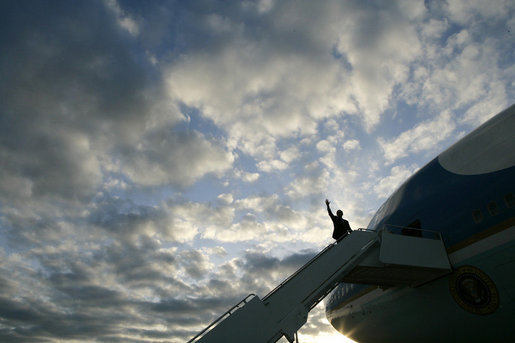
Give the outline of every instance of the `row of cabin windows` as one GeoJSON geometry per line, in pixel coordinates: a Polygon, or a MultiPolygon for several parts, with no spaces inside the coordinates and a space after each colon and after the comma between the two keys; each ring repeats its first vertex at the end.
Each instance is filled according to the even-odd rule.
{"type": "MultiPolygon", "coordinates": [[[[491,217],[499,214],[500,213],[500,209],[496,201],[492,201],[487,204],[487,209],[491,217]]],[[[513,193],[509,193],[504,196],[504,203],[507,209],[508,208],[514,208],[515,206],[515,197],[513,193]]],[[[475,223],[477,224],[481,223],[484,219],[483,213],[480,209],[476,209],[472,211],[472,217],[475,223]]]]}

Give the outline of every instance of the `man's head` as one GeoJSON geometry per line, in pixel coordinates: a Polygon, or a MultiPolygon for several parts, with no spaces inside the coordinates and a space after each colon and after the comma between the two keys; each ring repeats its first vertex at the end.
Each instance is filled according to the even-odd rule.
{"type": "Polygon", "coordinates": [[[341,218],[343,216],[343,212],[340,210],[339,210],[336,212],[337,216],[341,218]]]}

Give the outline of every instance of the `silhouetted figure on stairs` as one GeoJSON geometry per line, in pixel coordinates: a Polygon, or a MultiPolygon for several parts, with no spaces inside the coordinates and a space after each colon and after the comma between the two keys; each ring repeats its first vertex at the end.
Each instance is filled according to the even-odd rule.
{"type": "Polygon", "coordinates": [[[330,202],[327,198],[325,201],[327,207],[328,213],[331,218],[333,222],[334,228],[333,233],[331,237],[338,241],[344,237],[352,231],[348,221],[343,218],[343,212],[340,210],[336,211],[336,217],[332,212],[330,208],[330,202]]]}

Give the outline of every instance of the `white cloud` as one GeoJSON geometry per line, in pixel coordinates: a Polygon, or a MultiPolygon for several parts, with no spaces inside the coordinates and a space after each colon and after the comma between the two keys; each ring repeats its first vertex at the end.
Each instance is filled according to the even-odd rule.
{"type": "Polygon", "coordinates": [[[338,50],[347,57],[354,70],[349,81],[352,89],[351,94],[358,104],[366,128],[370,130],[378,123],[381,114],[389,104],[394,85],[407,81],[409,70],[406,66],[419,57],[422,52],[421,43],[417,37],[416,24],[410,18],[419,16],[424,11],[422,3],[409,11],[401,11],[402,6],[392,2],[382,3],[382,9],[358,10],[342,22],[341,33],[338,44],[338,50]]]}
{"type": "Polygon", "coordinates": [[[282,171],[288,168],[290,164],[300,157],[300,153],[298,148],[294,146],[282,151],[276,152],[274,148],[273,154],[270,150],[268,154],[269,156],[273,155],[279,158],[273,159],[268,159],[258,162],[257,165],[258,169],[265,172],[282,171]]]}
{"type": "Polygon", "coordinates": [[[170,72],[169,83],[171,91],[177,98],[191,106],[201,109],[202,113],[213,120],[219,125],[227,129],[233,144],[247,154],[256,155],[262,147],[263,140],[269,140],[267,136],[284,137],[298,133],[307,134],[314,133],[316,129],[316,119],[343,110],[340,106],[332,109],[334,101],[327,97],[338,97],[338,103],[341,96],[335,92],[336,84],[335,74],[341,73],[335,64],[328,64],[322,61],[304,59],[299,56],[275,55],[260,56],[262,47],[249,45],[240,47],[236,44],[220,53],[212,55],[208,62],[201,56],[191,57],[174,66],[170,72]],[[323,68],[318,63],[325,63],[323,68]],[[296,70],[304,70],[297,74],[296,70]]]}
{"type": "Polygon", "coordinates": [[[236,216],[234,222],[230,225],[209,225],[203,233],[202,237],[224,242],[260,241],[267,244],[276,243],[283,243],[289,241],[298,241],[307,242],[310,236],[306,233],[306,228],[313,226],[308,224],[308,217],[312,214],[294,211],[291,207],[274,194],[269,196],[253,196],[237,200],[233,204],[237,213],[246,213],[243,217],[236,216]]]}
{"type": "Polygon", "coordinates": [[[205,251],[206,254],[221,257],[227,256],[227,252],[225,248],[222,246],[215,246],[217,247],[208,248],[204,248],[201,250],[205,251]]]}
{"type": "Polygon", "coordinates": [[[268,12],[273,8],[274,4],[274,0],[259,0],[258,3],[258,8],[260,13],[264,13],[268,12]]]}
{"type": "Polygon", "coordinates": [[[344,150],[359,150],[360,148],[360,144],[358,140],[354,139],[350,140],[347,140],[343,145],[344,150]]]}
{"type": "Polygon", "coordinates": [[[429,40],[430,41],[438,39],[442,36],[445,31],[449,28],[449,24],[447,20],[443,19],[437,19],[431,18],[428,22],[424,24],[421,31],[424,38],[429,40]]]}
{"type": "Polygon", "coordinates": [[[465,113],[463,117],[462,122],[466,123],[474,127],[478,126],[503,110],[505,108],[500,104],[504,104],[504,91],[501,84],[497,84],[494,89],[490,89],[491,96],[486,99],[471,106],[465,113]]]}
{"type": "MultiPolygon", "coordinates": [[[[260,156],[258,152],[267,136],[276,138],[316,133],[317,120],[346,113],[358,114],[357,104],[364,115],[366,128],[370,129],[378,123],[380,114],[386,109],[394,86],[406,79],[408,70],[405,66],[422,52],[411,19],[418,18],[424,10],[424,6],[386,6],[379,12],[374,7],[361,12],[352,6],[328,4],[310,7],[310,12],[304,12],[302,7],[292,7],[284,2],[282,10],[287,10],[294,22],[284,22],[259,30],[259,40],[246,40],[246,33],[251,27],[235,31],[223,47],[209,53],[208,59],[205,51],[188,54],[169,67],[167,74],[167,82],[170,93],[179,100],[200,110],[203,114],[228,131],[231,147],[238,147],[244,152],[253,156],[260,156]],[[308,19],[318,25],[305,26],[294,35],[312,49],[309,55],[301,55],[293,53],[291,44],[281,38],[285,35],[289,35],[296,20],[303,21],[308,19]],[[330,54],[335,48],[351,63],[351,70],[330,54]],[[339,13],[345,19],[339,26],[328,25],[327,19],[336,20],[339,13]]],[[[223,23],[234,19],[225,17],[223,23]]]]}
{"type": "Polygon", "coordinates": [[[507,47],[503,41],[504,37],[496,32],[497,21],[506,16],[510,11],[507,7],[507,2],[502,2],[494,11],[487,11],[480,8],[485,5],[479,2],[463,2],[458,1],[450,3],[452,20],[464,21],[474,21],[474,25],[466,26],[448,37],[441,36],[450,27],[447,19],[429,21],[429,27],[424,29],[423,34],[425,45],[425,59],[417,61],[412,80],[401,87],[403,95],[409,104],[424,105],[443,111],[447,110],[458,111],[467,110],[468,107],[482,104],[484,110],[483,117],[479,114],[467,113],[466,121],[474,126],[488,119],[488,113],[492,113],[506,107],[509,103],[504,85],[510,78],[512,66],[497,62],[506,59],[507,47]],[[444,43],[439,42],[446,37],[444,43]]]}
{"type": "MultiPolygon", "coordinates": [[[[164,203],[158,206],[151,206],[137,205],[127,200],[106,197],[103,201],[99,202],[87,215],[87,221],[94,227],[101,229],[104,235],[128,242],[137,242],[142,236],[155,238],[156,240],[183,243],[191,242],[200,233],[209,228],[223,228],[231,226],[235,215],[235,211],[231,204],[221,200],[215,204],[208,204],[193,202],[174,202],[164,203]]],[[[229,198],[228,194],[223,198],[229,198]]]]}
{"type": "Polygon", "coordinates": [[[131,151],[127,151],[121,162],[120,171],[129,176],[133,182],[144,185],[159,185],[171,183],[179,187],[185,187],[190,185],[206,174],[213,173],[220,176],[230,168],[234,160],[233,155],[225,150],[214,142],[210,142],[199,132],[181,133],[174,133],[167,130],[149,133],[142,142],[131,151]]]}
{"type": "Polygon", "coordinates": [[[150,222],[147,226],[145,231],[150,235],[154,235],[158,233],[162,230],[158,225],[165,225],[164,229],[168,231],[165,237],[171,240],[176,242],[183,243],[192,241],[199,231],[198,225],[187,216],[185,217],[176,216],[172,217],[168,217],[166,221],[162,222],[150,222]]]}
{"type": "Polygon", "coordinates": [[[255,212],[263,212],[278,205],[279,199],[277,195],[272,195],[270,196],[253,196],[242,199],[236,201],[236,205],[241,209],[246,210],[250,209],[255,212]]]}
{"type": "Polygon", "coordinates": [[[461,24],[465,24],[470,22],[477,17],[492,21],[507,17],[506,16],[509,12],[510,4],[510,0],[493,0],[487,3],[480,0],[456,0],[445,3],[451,19],[461,24]]]}
{"type": "Polygon", "coordinates": [[[257,214],[262,214],[265,219],[268,220],[268,224],[277,226],[278,225],[290,225],[294,227],[298,227],[301,221],[303,216],[298,213],[291,208],[285,202],[281,200],[277,194],[275,194],[268,196],[253,196],[238,200],[235,203],[241,211],[249,212],[250,211],[257,214]]]}
{"type": "Polygon", "coordinates": [[[267,172],[271,172],[275,170],[280,171],[285,170],[288,166],[288,164],[280,160],[272,160],[270,161],[262,161],[257,164],[257,167],[262,171],[267,172]]]}
{"type": "Polygon", "coordinates": [[[298,147],[294,146],[280,152],[279,153],[281,160],[288,164],[296,160],[300,157],[301,154],[298,147]]]}
{"type": "Polygon", "coordinates": [[[392,194],[395,189],[396,189],[414,173],[418,168],[417,166],[412,166],[408,167],[402,165],[398,166],[394,166],[391,170],[389,176],[381,178],[374,186],[373,188],[376,195],[381,198],[386,198],[392,194]]]}
{"type": "Polygon", "coordinates": [[[241,179],[246,182],[251,183],[256,181],[259,179],[260,175],[259,173],[251,173],[243,171],[239,169],[238,168],[235,172],[236,177],[241,179]]]}
{"type": "Polygon", "coordinates": [[[234,199],[232,194],[224,193],[226,194],[221,194],[216,198],[220,199],[226,203],[230,204],[231,203],[232,203],[234,199]]]}
{"type": "Polygon", "coordinates": [[[292,199],[298,200],[313,195],[323,195],[326,191],[329,180],[329,174],[327,170],[320,167],[319,163],[313,163],[305,167],[305,174],[292,181],[286,189],[286,194],[292,199]]]}
{"type": "Polygon", "coordinates": [[[202,237],[208,239],[213,239],[222,242],[236,242],[262,239],[263,235],[271,229],[264,223],[259,222],[255,216],[251,214],[247,214],[242,220],[229,226],[224,227],[220,226],[210,226],[202,233],[202,237]]]}
{"type": "Polygon", "coordinates": [[[318,142],[316,146],[319,151],[327,154],[329,153],[333,153],[337,150],[336,149],[332,143],[331,143],[327,140],[323,140],[319,142],[318,142]]]}
{"type": "Polygon", "coordinates": [[[135,36],[139,34],[140,29],[138,23],[129,15],[121,8],[117,0],[105,0],[106,6],[116,14],[118,24],[124,29],[128,31],[131,35],[135,36]]]}
{"type": "Polygon", "coordinates": [[[435,118],[422,122],[411,129],[401,133],[398,137],[388,140],[379,137],[378,142],[382,149],[387,163],[392,163],[411,154],[432,149],[440,142],[448,138],[455,128],[456,124],[449,111],[445,111],[435,118]]]}
{"type": "Polygon", "coordinates": [[[171,204],[167,206],[167,211],[169,220],[168,233],[172,235],[176,241],[185,242],[190,241],[195,237],[197,233],[201,233],[201,236],[219,239],[215,236],[210,236],[209,232],[215,232],[218,230],[231,226],[235,215],[234,208],[228,204],[214,207],[207,204],[197,203],[187,203],[185,204],[171,204]],[[190,223],[188,227],[186,223],[190,223]]]}

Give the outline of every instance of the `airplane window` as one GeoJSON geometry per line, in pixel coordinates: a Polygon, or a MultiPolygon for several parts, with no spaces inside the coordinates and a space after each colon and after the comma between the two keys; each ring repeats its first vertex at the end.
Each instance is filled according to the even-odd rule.
{"type": "Polygon", "coordinates": [[[489,203],[487,207],[490,214],[491,215],[493,216],[499,214],[499,209],[496,202],[494,201],[493,201],[489,203]]]}
{"type": "Polygon", "coordinates": [[[515,207],[515,197],[513,193],[507,193],[504,198],[506,206],[509,208],[511,208],[515,207]]]}
{"type": "Polygon", "coordinates": [[[483,215],[481,211],[482,210],[473,210],[472,215],[473,219],[476,224],[478,224],[483,221],[483,215]]]}

